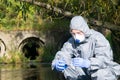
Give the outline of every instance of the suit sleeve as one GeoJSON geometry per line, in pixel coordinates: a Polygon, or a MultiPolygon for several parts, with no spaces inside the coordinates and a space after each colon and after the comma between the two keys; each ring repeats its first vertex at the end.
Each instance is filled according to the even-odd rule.
{"type": "Polygon", "coordinates": [[[71,57],[72,49],[72,45],[69,41],[65,43],[64,42],[63,48],[62,46],[61,50],[58,51],[55,56],[52,62],[52,69],[54,69],[54,67],[53,67],[56,61],[56,60],[63,59],[65,60],[66,64],[68,64],[68,66],[71,62],[71,57]]]}
{"type": "Polygon", "coordinates": [[[92,58],[90,58],[91,65],[90,68],[92,70],[102,69],[106,68],[110,68],[110,70],[114,73],[112,74],[119,75],[120,75],[120,65],[113,61],[113,53],[109,43],[107,39],[101,34],[97,34],[96,36],[95,43],[94,52],[95,56],[92,58]]]}

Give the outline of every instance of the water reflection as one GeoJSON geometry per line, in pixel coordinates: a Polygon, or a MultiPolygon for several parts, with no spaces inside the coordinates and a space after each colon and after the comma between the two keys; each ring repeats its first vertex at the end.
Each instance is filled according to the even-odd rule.
{"type": "Polygon", "coordinates": [[[33,64],[29,63],[24,63],[26,64],[15,64],[17,65],[9,64],[1,64],[0,67],[0,80],[58,80],[57,75],[54,71],[51,70],[50,64],[36,63],[31,63],[33,64]]]}

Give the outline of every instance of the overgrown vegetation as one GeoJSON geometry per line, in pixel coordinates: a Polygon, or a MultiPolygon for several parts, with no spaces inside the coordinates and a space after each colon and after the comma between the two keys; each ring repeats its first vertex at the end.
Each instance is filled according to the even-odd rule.
{"type": "Polygon", "coordinates": [[[0,63],[6,63],[4,64],[8,63],[12,63],[15,64],[25,62],[29,61],[28,60],[28,59],[24,57],[24,55],[19,52],[15,51],[16,52],[11,51],[11,52],[8,53],[10,54],[5,55],[2,57],[0,57],[0,63]]]}
{"type": "Polygon", "coordinates": [[[56,46],[50,45],[46,45],[48,46],[45,46],[41,49],[43,49],[43,53],[39,56],[42,62],[51,62],[53,59],[55,55],[53,54],[56,53],[57,49],[56,50],[56,46]]]}
{"type": "MultiPolygon", "coordinates": [[[[10,29],[14,30],[19,29],[23,30],[26,29],[35,29],[42,24],[42,19],[49,20],[49,21],[53,21],[53,19],[59,19],[64,18],[64,16],[60,14],[46,9],[38,6],[31,3],[23,2],[20,0],[0,0],[0,29],[4,29],[6,30],[10,29]]],[[[34,1],[41,2],[45,2],[43,3],[49,4],[54,7],[57,7],[66,11],[69,11],[73,13],[73,14],[82,15],[89,18],[90,17],[94,18],[98,20],[110,22],[115,24],[120,25],[120,9],[119,0],[117,3],[119,4],[114,4],[117,0],[84,0],[85,1],[81,0],[36,0],[34,1]],[[112,2],[113,1],[115,2],[112,2]]],[[[32,0],[28,0],[30,1],[32,0]]]]}

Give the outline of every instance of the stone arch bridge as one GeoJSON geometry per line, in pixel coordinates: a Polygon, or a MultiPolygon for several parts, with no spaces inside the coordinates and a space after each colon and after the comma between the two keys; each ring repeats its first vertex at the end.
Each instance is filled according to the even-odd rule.
{"type": "MultiPolygon", "coordinates": [[[[46,37],[45,33],[43,36],[43,33],[39,31],[0,31],[0,57],[3,57],[1,56],[7,55],[7,53],[13,50],[25,52],[25,49],[28,49],[29,52],[33,52],[31,51],[35,52],[35,50],[33,49],[43,46],[46,42],[47,44],[46,39],[49,37],[46,37]],[[31,45],[31,47],[27,46],[30,45],[31,45]]],[[[32,54],[28,54],[28,55],[25,56],[28,57],[32,54]]],[[[31,58],[33,59],[36,57],[31,58]]]]}

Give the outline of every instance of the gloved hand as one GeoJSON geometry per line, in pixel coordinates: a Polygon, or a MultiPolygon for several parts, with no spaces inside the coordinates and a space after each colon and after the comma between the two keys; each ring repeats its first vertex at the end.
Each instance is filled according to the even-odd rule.
{"type": "Polygon", "coordinates": [[[58,71],[62,71],[67,68],[67,64],[66,64],[65,60],[61,59],[59,60],[57,60],[55,64],[55,69],[58,71]]]}
{"type": "Polygon", "coordinates": [[[90,61],[86,59],[80,58],[73,58],[72,63],[75,67],[81,67],[84,68],[82,67],[87,68],[90,66],[90,61]]]}

